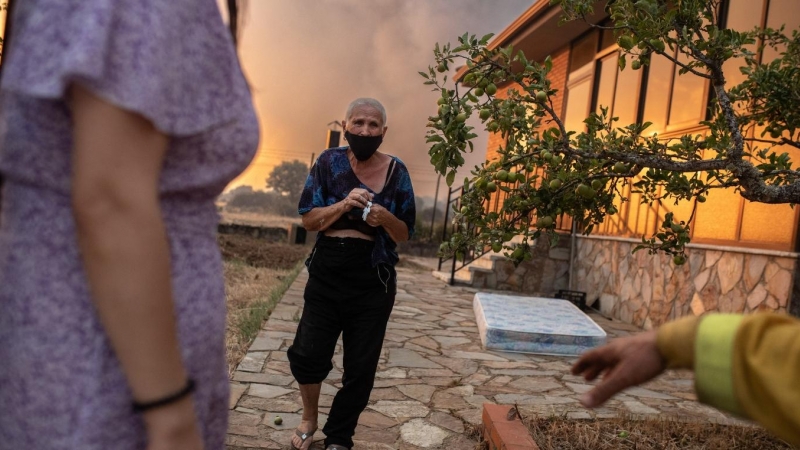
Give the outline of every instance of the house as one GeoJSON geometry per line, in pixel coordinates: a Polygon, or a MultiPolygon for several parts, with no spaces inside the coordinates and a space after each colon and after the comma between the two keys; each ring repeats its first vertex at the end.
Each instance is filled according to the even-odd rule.
{"type": "MultiPolygon", "coordinates": [[[[637,193],[625,192],[632,201],[620,207],[620,214],[610,217],[590,235],[562,236],[561,248],[550,249],[538,244],[533,261],[515,267],[495,261],[493,274],[484,269],[475,270],[479,286],[550,294],[560,287],[586,292],[588,301],[610,317],[648,328],[681,316],[709,311],[742,312],[765,310],[800,312],[800,280],[798,276],[798,208],[747,202],[732,190],[714,190],[705,203],[698,203],[685,265],[675,266],[667,256],[652,256],[644,252],[630,253],[643,236],[651,236],[668,211],[687,219],[695,203],[640,205],[637,193]]],[[[653,122],[647,132],[656,132],[663,138],[706,132],[700,122],[705,119],[710,94],[708,81],[692,74],[680,75],[673,62],[663,57],[654,57],[648,68],[620,71],[618,64],[619,50],[612,32],[591,27],[587,22],[575,21],[559,26],[560,8],[545,0],[537,1],[488,44],[491,49],[512,44],[529,58],[541,61],[550,54],[554,65],[549,78],[559,92],[553,101],[568,129],[583,131],[585,117],[601,105],[609,107],[611,114],[620,118],[619,124],[653,122]]],[[[726,26],[744,31],[760,26],[800,28],[800,3],[796,0],[724,0],[719,16],[726,26]]],[[[505,144],[498,133],[489,136],[486,160],[495,159],[497,147],[505,144]]],[[[726,73],[730,84],[742,79],[735,61],[729,61],[726,73]]],[[[597,25],[608,19],[599,7],[589,21],[597,25]]],[[[774,50],[765,50],[759,57],[766,62],[777,56],[774,50]]],[[[503,99],[514,86],[508,85],[499,88],[497,96],[503,99]]],[[[799,149],[786,148],[794,161],[800,161],[799,149]]]]}

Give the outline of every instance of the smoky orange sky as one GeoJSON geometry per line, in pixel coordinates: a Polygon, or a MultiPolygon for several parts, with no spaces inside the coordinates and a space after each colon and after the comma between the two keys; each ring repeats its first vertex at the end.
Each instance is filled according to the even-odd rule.
{"type": "MultiPolygon", "coordinates": [[[[435,43],[457,42],[457,37],[466,32],[478,35],[500,32],[532,4],[535,0],[251,0],[243,4],[243,20],[239,48],[243,66],[252,88],[261,126],[261,141],[258,155],[246,172],[230,184],[229,188],[246,184],[258,189],[266,189],[265,180],[273,167],[283,161],[296,159],[306,164],[324,149],[328,123],[343,120],[347,104],[356,97],[375,97],[387,108],[388,131],[380,151],[398,156],[409,168],[417,196],[433,196],[437,177],[429,162],[428,148],[424,140],[428,116],[435,113],[438,93],[432,92],[418,73],[433,63],[433,50],[435,43]]],[[[467,157],[467,168],[484,161],[487,134],[483,132],[476,142],[475,152],[467,157]]],[[[469,172],[462,169],[456,184],[469,172]]]]}

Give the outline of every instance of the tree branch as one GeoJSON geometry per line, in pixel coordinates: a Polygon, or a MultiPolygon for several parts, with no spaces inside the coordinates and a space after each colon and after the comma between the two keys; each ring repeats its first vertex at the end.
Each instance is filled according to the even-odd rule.
{"type": "Polygon", "coordinates": [[[789,139],[782,137],[781,139],[781,143],[785,145],[789,145],[794,147],[800,149],[800,142],[799,142],[789,139]]]}

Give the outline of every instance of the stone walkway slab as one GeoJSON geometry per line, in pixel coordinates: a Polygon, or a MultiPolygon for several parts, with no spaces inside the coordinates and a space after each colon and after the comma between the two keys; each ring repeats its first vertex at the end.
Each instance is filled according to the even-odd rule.
{"type": "MultiPolygon", "coordinates": [[[[357,450],[471,449],[475,443],[464,436],[468,428],[481,425],[482,403],[518,403],[521,415],[554,414],[579,419],[602,418],[625,414],[678,417],[682,420],[692,420],[731,423],[736,422],[711,408],[698,403],[693,392],[692,373],[670,371],[646,385],[628,390],[597,410],[587,410],[580,405],[577,398],[592,385],[568,373],[575,358],[486,351],[482,348],[472,308],[475,289],[448,285],[434,278],[429,272],[400,267],[398,271],[398,294],[386,335],[375,384],[368,407],[362,415],[354,438],[357,450]]],[[[285,352],[291,344],[303,304],[302,294],[309,275],[304,269],[289,288],[233,375],[230,426],[227,441],[228,449],[286,449],[302,408],[298,387],[291,375],[285,352]],[[280,415],[284,423],[276,426],[274,418],[280,415]]],[[[337,346],[333,369],[324,383],[320,403],[320,430],[323,425],[334,395],[341,386],[342,372],[341,344],[337,346]]],[[[592,318],[613,338],[639,331],[636,327],[591,314],[592,318]]],[[[323,449],[320,441],[311,448],[323,449]]],[[[314,439],[325,438],[319,431],[314,439]]]]}

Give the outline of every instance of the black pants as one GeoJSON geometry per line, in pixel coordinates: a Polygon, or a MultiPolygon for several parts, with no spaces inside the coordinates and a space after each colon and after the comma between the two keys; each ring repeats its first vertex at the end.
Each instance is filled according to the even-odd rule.
{"type": "Polygon", "coordinates": [[[325,445],[337,444],[349,448],[353,446],[352,438],[360,415],[367,405],[372,388],[388,320],[394,303],[396,291],[396,274],[394,268],[388,265],[371,266],[373,242],[354,238],[333,238],[321,236],[307,262],[309,278],[304,295],[305,305],[293,344],[287,352],[292,373],[300,385],[322,383],[332,368],[332,359],[338,337],[342,333],[343,345],[343,386],[335,396],[324,431],[327,437],[325,445]]]}

